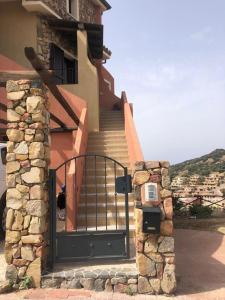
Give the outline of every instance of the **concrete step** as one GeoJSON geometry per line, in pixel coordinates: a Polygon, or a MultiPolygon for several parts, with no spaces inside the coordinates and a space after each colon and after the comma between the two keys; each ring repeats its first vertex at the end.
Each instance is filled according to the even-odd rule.
{"type": "Polygon", "coordinates": [[[104,137],[125,137],[125,133],[124,131],[120,131],[119,129],[119,131],[115,130],[116,131],[111,132],[113,131],[108,131],[94,132],[90,132],[89,134],[89,138],[104,137]]]}
{"type": "MultiPolygon", "coordinates": [[[[115,153],[115,152],[113,153],[108,151],[106,152],[107,151],[102,152],[98,151],[100,152],[95,152],[94,154],[98,155],[102,156],[106,156],[115,160],[119,162],[123,161],[127,161],[126,162],[130,159],[129,158],[127,153],[115,153]]],[[[110,161],[108,158],[106,161],[107,165],[110,161]]],[[[86,154],[93,154],[93,153],[89,152],[86,154]]]]}
{"type": "MultiPolygon", "coordinates": [[[[111,169],[113,171],[115,167],[115,165],[117,170],[123,169],[118,164],[108,159],[106,163],[106,167],[111,169]]],[[[97,157],[96,164],[96,169],[104,169],[105,167],[105,163],[102,159],[100,162],[97,157]]],[[[95,169],[95,164],[94,160],[92,161],[88,161],[88,159],[86,163],[87,169],[87,170],[94,169],[95,169]]],[[[123,167],[127,167],[130,168],[130,162],[129,164],[128,159],[120,159],[119,162],[123,167]]]]}
{"type": "MultiPolygon", "coordinates": [[[[116,194],[113,192],[108,192],[107,195],[107,202],[110,203],[115,204],[115,202],[124,202],[125,200],[125,195],[121,194],[114,195],[116,194]]],[[[86,195],[85,196],[85,192],[82,192],[80,195],[80,205],[86,202],[86,198],[87,200],[87,202],[94,203],[96,202],[96,193],[90,193],[86,195]]],[[[98,204],[105,203],[106,201],[106,196],[105,191],[102,193],[98,193],[97,196],[97,200],[98,204]]],[[[134,202],[134,197],[133,193],[131,193],[128,195],[128,199],[129,203],[133,204],[134,202]]]]}
{"type": "MultiPolygon", "coordinates": [[[[87,175],[90,176],[95,176],[96,173],[96,176],[105,176],[105,169],[104,167],[100,169],[88,168],[87,171],[87,175]]],[[[115,176],[114,171],[115,171],[113,166],[113,168],[111,167],[112,168],[107,167],[106,170],[106,176],[115,176]]],[[[116,175],[119,176],[123,176],[124,174],[124,170],[121,168],[117,168],[116,171],[116,175]]],[[[132,173],[131,169],[128,168],[128,174],[131,174],[132,173]]]]}
{"type": "MultiPolygon", "coordinates": [[[[114,203],[103,203],[97,204],[97,210],[96,209],[96,204],[94,203],[87,203],[87,207],[86,208],[86,203],[83,203],[79,205],[79,214],[89,214],[95,214],[96,212],[97,211],[97,214],[102,214],[106,215],[106,211],[107,212],[107,216],[109,216],[109,213],[116,213],[116,211],[121,214],[121,213],[125,213],[125,203],[121,202],[118,202],[117,205],[114,205],[114,203]]],[[[132,203],[129,203],[129,214],[133,214],[134,210],[134,205],[133,207],[132,203]]]]}
{"type": "Polygon", "coordinates": [[[87,184],[92,184],[96,182],[98,184],[111,184],[115,183],[115,178],[114,174],[111,174],[107,176],[108,175],[104,176],[105,175],[101,176],[97,176],[97,174],[95,178],[95,174],[92,176],[91,177],[88,173],[88,177],[87,175],[86,178],[85,177],[84,175],[83,180],[83,185],[85,185],[85,179],[87,184]]]}
{"type": "MultiPolygon", "coordinates": [[[[112,213],[107,215],[107,222],[105,214],[98,214],[97,217],[97,221],[96,218],[96,214],[89,214],[86,219],[86,215],[84,214],[78,216],[77,224],[79,228],[81,226],[95,227],[102,226],[106,226],[106,223],[110,226],[114,225],[116,228],[116,222],[118,226],[125,226],[126,224],[126,222],[125,213],[121,213],[119,216],[118,214],[116,219],[116,214],[112,213]]],[[[133,213],[129,214],[129,223],[130,225],[134,225],[133,213]]]]}
{"type": "Polygon", "coordinates": [[[104,144],[100,144],[88,143],[87,150],[89,152],[102,151],[109,151],[113,152],[116,151],[117,153],[118,149],[120,151],[128,151],[127,145],[124,141],[124,143],[121,142],[119,145],[119,143],[115,144],[110,144],[106,143],[104,144]]]}
{"type": "Polygon", "coordinates": [[[96,184],[90,184],[82,185],[81,188],[81,193],[83,194],[87,193],[88,194],[96,193],[94,194],[103,193],[115,193],[115,183],[111,183],[113,184],[107,184],[105,187],[105,184],[100,184],[94,185],[96,184]]]}

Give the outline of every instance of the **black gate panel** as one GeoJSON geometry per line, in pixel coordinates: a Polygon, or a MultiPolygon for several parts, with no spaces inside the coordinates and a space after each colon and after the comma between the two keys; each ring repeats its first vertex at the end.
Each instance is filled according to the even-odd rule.
{"type": "Polygon", "coordinates": [[[120,232],[101,232],[76,233],[66,233],[57,235],[56,239],[57,249],[56,256],[56,260],[60,262],[65,261],[71,260],[78,261],[90,259],[120,258],[126,258],[126,232],[122,231],[120,232]]]}
{"type": "Polygon", "coordinates": [[[53,265],[55,261],[71,261],[110,258],[129,258],[129,212],[128,195],[131,191],[131,176],[127,174],[127,168],[110,157],[92,154],[88,154],[72,158],[62,164],[57,169],[49,171],[49,192],[51,216],[50,224],[51,244],[50,246],[52,255],[50,263],[53,265]],[[65,203],[71,203],[72,198],[74,210],[74,216],[72,208],[68,211],[67,204],[63,212],[59,205],[59,199],[63,199],[65,203]],[[60,186],[63,186],[63,197],[60,191],[60,186]],[[68,219],[70,223],[69,228],[67,223],[68,219]],[[71,170],[75,172],[71,174],[71,170]],[[71,223],[73,227],[71,231],[71,223]]]}

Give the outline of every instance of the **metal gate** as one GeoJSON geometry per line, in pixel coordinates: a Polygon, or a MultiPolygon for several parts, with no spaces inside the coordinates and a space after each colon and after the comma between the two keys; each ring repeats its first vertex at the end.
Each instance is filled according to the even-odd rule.
{"type": "Polygon", "coordinates": [[[128,193],[131,192],[131,177],[128,173],[127,168],[114,159],[106,156],[89,154],[78,156],[70,159],[65,162],[56,169],[50,169],[49,176],[50,219],[51,251],[51,266],[54,262],[71,261],[77,261],[108,258],[112,259],[129,258],[129,214],[128,193]],[[59,209],[60,199],[66,202],[65,210],[59,209]],[[60,186],[64,186],[64,192],[60,192],[60,186]]]}

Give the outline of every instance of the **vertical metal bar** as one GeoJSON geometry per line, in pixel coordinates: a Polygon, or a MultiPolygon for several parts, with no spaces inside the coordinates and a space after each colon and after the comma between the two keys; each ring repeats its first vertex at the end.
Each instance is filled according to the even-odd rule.
{"type": "Polygon", "coordinates": [[[87,210],[87,168],[86,170],[87,166],[86,161],[87,157],[86,156],[84,157],[85,161],[85,165],[84,167],[85,171],[84,169],[85,173],[85,214],[86,226],[86,230],[87,232],[88,225],[87,210]]]}
{"type": "Polygon", "coordinates": [[[94,163],[95,161],[95,184],[96,200],[96,221],[95,219],[96,223],[96,232],[98,229],[98,209],[97,211],[98,207],[98,198],[97,183],[97,178],[96,163],[96,155],[94,156],[95,160],[94,163]]]}
{"type": "Polygon", "coordinates": [[[74,216],[75,221],[74,224],[77,232],[77,218],[78,214],[77,211],[78,205],[77,200],[78,202],[77,195],[77,161],[75,156],[74,162],[75,166],[73,167],[75,167],[74,180],[74,187],[73,185],[74,193],[74,202],[75,200],[74,207],[75,209],[74,216]]]}
{"type": "Polygon", "coordinates": [[[57,222],[56,209],[56,171],[50,168],[49,173],[49,214],[50,219],[49,226],[50,226],[49,230],[50,238],[50,254],[48,258],[49,266],[51,270],[53,269],[56,258],[56,220],[57,222]]]}
{"type": "MultiPolygon", "coordinates": [[[[117,201],[117,197],[116,186],[115,189],[115,205],[116,213],[115,211],[116,219],[116,231],[118,228],[118,212],[117,201]]],[[[116,182],[117,171],[116,168],[116,162],[114,162],[114,182],[116,182]]]]}
{"type": "Polygon", "coordinates": [[[66,205],[65,212],[65,231],[67,231],[67,206],[68,202],[67,195],[67,187],[68,189],[67,184],[67,173],[66,175],[67,169],[67,161],[65,164],[64,173],[65,171],[64,177],[65,193],[65,201],[66,205]]]}
{"type": "Polygon", "coordinates": [[[106,157],[104,157],[105,165],[105,210],[106,226],[106,231],[108,226],[107,222],[108,206],[108,200],[107,196],[108,198],[107,191],[107,181],[106,166],[106,157]]]}
{"type": "Polygon", "coordinates": [[[126,214],[125,212],[126,218],[126,242],[127,258],[131,257],[130,256],[130,252],[129,235],[129,206],[128,189],[128,183],[129,185],[128,178],[128,171],[126,167],[124,170],[124,174],[126,179],[126,183],[125,198],[125,206],[126,214]]]}

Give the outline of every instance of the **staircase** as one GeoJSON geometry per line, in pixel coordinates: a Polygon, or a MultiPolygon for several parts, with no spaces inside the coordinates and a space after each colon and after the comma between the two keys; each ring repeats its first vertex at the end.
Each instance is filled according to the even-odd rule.
{"type": "MultiPolygon", "coordinates": [[[[107,230],[115,230],[116,228],[116,219],[117,221],[117,229],[125,229],[125,196],[120,194],[115,195],[115,176],[123,176],[124,172],[122,168],[108,160],[106,165],[104,159],[98,158],[96,160],[96,172],[94,166],[95,162],[93,160],[87,161],[87,167],[86,176],[84,176],[79,207],[78,222],[78,228],[81,228],[87,225],[87,230],[107,230]],[[107,201],[106,203],[105,198],[107,193],[107,201]],[[96,184],[97,186],[97,197],[96,194],[96,184]]],[[[100,131],[90,133],[88,139],[87,154],[94,154],[106,156],[116,160],[124,166],[128,168],[128,174],[131,174],[129,162],[127,146],[124,129],[124,117],[122,111],[103,111],[100,116],[100,131]]],[[[129,209],[130,231],[130,235],[132,234],[134,229],[133,218],[134,210],[133,195],[129,193],[129,209]]]]}

